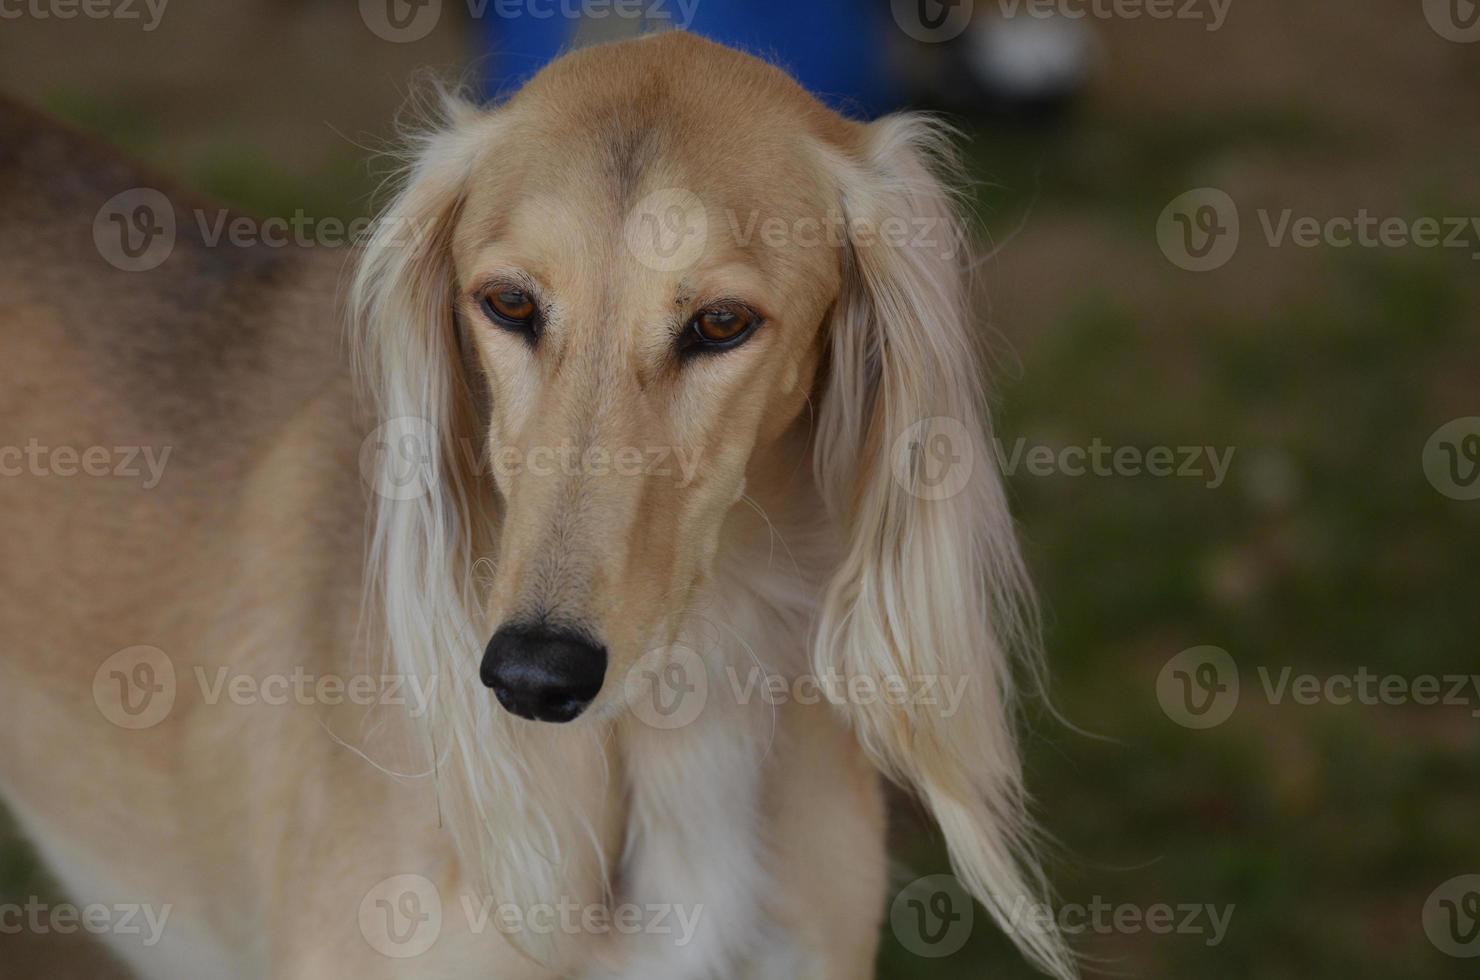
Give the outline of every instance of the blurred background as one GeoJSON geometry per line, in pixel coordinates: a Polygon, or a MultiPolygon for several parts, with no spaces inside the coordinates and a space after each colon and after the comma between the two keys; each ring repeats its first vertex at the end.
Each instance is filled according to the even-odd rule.
{"type": "MultiPolygon", "coordinates": [[[[792,0],[547,0],[197,0],[105,2],[94,17],[66,0],[0,0],[0,90],[83,126],[204,192],[261,217],[353,218],[372,213],[376,176],[368,151],[384,145],[414,72],[429,65],[497,96],[565,47],[679,25],[775,59],[831,104],[862,118],[907,105],[946,111],[962,129],[982,252],[980,310],[995,353],[1000,456],[1044,601],[1054,700],[1071,727],[1042,707],[1032,710],[1028,782],[1053,842],[1050,876],[1092,974],[1160,978],[1474,978],[1479,964],[1480,850],[1480,580],[1480,7],[1471,0],[792,0]]],[[[1013,978],[1034,976],[985,918],[954,905],[936,832],[901,799],[893,829],[899,888],[885,931],[881,978],[1013,978]]],[[[47,965],[25,976],[112,978],[126,975],[83,936],[0,935],[0,977],[24,961],[47,965]]],[[[0,816],[0,903],[56,894],[44,870],[0,816]]]]}

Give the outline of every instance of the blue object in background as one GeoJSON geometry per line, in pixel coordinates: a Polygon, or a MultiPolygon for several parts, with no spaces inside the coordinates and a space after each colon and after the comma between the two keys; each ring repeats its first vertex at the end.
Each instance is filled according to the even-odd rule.
{"type": "Polygon", "coordinates": [[[517,16],[499,16],[499,4],[489,1],[476,25],[489,59],[485,80],[485,92],[494,97],[508,94],[561,53],[581,44],[634,36],[642,31],[677,26],[761,57],[784,68],[829,106],[850,116],[871,118],[897,107],[901,98],[886,69],[887,6],[860,0],[645,0],[641,9],[669,15],[645,19],[620,16],[609,6],[603,6],[604,17],[571,17],[564,12],[583,7],[579,0],[535,0],[517,5],[517,16]],[[683,24],[685,13],[693,15],[690,23],[683,24]]]}

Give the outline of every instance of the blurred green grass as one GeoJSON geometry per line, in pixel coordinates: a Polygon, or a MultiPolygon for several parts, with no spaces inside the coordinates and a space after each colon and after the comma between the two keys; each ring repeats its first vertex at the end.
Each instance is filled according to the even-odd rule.
{"type": "MultiPolygon", "coordinates": [[[[1078,944],[1093,972],[1109,976],[1228,978],[1431,978],[1473,976],[1473,964],[1441,955],[1424,936],[1420,912],[1430,891],[1453,876],[1480,868],[1480,725],[1468,706],[1269,705],[1257,672],[1417,674],[1472,673],[1480,624],[1472,565],[1480,546],[1480,508],[1443,498],[1424,481],[1420,451],[1437,425],[1473,410],[1475,371],[1480,361],[1470,257],[1411,251],[1378,255],[1334,251],[1318,256],[1324,281],[1296,305],[1259,318],[1226,313],[1228,281],[1209,276],[1194,297],[1164,290],[1179,314],[1173,326],[1137,317],[1157,283],[1071,292],[1066,312],[1015,351],[1015,370],[999,379],[999,436],[1035,444],[1234,447],[1234,462],[1223,487],[1177,478],[1013,475],[1008,484],[1045,606],[1055,701],[1074,723],[1104,739],[1073,733],[1041,710],[1032,725],[1027,780],[1056,844],[1051,874],[1065,903],[1234,905],[1228,937],[1212,949],[1201,935],[1088,935],[1078,944]],[[1207,643],[1228,649],[1238,663],[1244,694],[1231,720],[1206,732],[1183,729],[1161,712],[1154,691],[1159,668],[1178,651],[1207,643]],[[1454,377],[1467,377],[1469,400],[1454,397],[1454,377]]],[[[1161,206],[1197,182],[1208,160],[1243,151],[1319,160],[1351,142],[1297,117],[1253,115],[1181,124],[1176,120],[976,134],[971,159],[978,176],[975,204],[988,226],[1009,231],[1028,213],[1091,212],[1126,232],[1123,240],[1160,262],[1152,229],[1161,206]]],[[[882,978],[1034,977],[994,931],[977,926],[965,950],[941,960],[922,960],[886,936],[882,978]]],[[[900,835],[910,876],[948,870],[940,844],[916,822],[900,835]]],[[[1412,214],[1476,214],[1451,199],[1412,214]]]]}

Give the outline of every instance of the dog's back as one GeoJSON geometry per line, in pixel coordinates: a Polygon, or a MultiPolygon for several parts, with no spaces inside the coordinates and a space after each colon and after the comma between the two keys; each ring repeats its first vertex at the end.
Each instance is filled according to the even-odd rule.
{"type": "MultiPolygon", "coordinates": [[[[236,217],[137,167],[91,139],[11,102],[0,100],[0,392],[0,585],[0,624],[11,643],[33,644],[47,624],[101,616],[116,630],[118,609],[133,610],[163,589],[180,589],[181,553],[218,537],[253,470],[311,402],[337,401],[336,412],[350,424],[349,395],[333,301],[342,257],[323,250],[234,245],[206,238],[219,221],[236,217]],[[144,270],[135,261],[141,226],[163,236],[144,270]]],[[[56,650],[49,658],[92,657],[104,650],[56,650]]],[[[105,641],[126,647],[130,637],[114,635],[105,641]]]]}
{"type": "MultiPolygon", "coordinates": [[[[250,847],[253,801],[227,793],[183,804],[180,785],[211,786],[218,770],[240,766],[231,746],[204,744],[184,692],[195,670],[241,665],[242,649],[314,642],[313,630],[282,612],[326,599],[312,589],[357,590],[363,499],[355,464],[355,425],[334,299],[343,257],[328,250],[211,244],[207,234],[226,214],[95,142],[21,106],[0,99],[0,638],[0,718],[0,790],[74,896],[83,901],[184,902],[207,914],[222,893],[254,884],[237,880],[193,897],[185,884],[159,876],[165,851],[179,864],[218,868],[244,865],[220,851],[250,847]],[[108,685],[137,676],[137,656],[111,671],[114,655],[143,646],[168,656],[182,693],[167,721],[152,718],[108,685]],[[145,257],[139,232],[172,228],[169,249],[145,257]],[[303,560],[310,566],[291,581],[281,571],[303,560]],[[343,568],[343,577],[312,574],[322,567],[343,568]],[[161,259],[155,267],[137,272],[138,259],[161,259]]],[[[224,966],[195,946],[166,953],[178,972],[208,975],[224,966]]],[[[245,741],[242,730],[221,724],[221,740],[245,741]]]]}
{"type": "Polygon", "coordinates": [[[333,300],[341,257],[325,250],[236,244],[217,232],[240,217],[132,164],[105,146],[17,104],[0,98],[0,334],[10,351],[0,369],[0,410],[9,423],[19,415],[52,418],[57,411],[121,427],[116,434],[185,437],[202,429],[226,436],[211,458],[237,455],[257,432],[253,419],[268,425],[323,389],[325,372],[339,370],[333,300]],[[56,370],[83,372],[69,389],[56,370]]]}

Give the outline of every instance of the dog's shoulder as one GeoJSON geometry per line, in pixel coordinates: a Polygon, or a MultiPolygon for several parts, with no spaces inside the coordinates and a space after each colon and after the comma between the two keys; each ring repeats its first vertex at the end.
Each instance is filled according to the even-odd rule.
{"type": "MultiPolygon", "coordinates": [[[[220,231],[245,217],[132,160],[100,140],[15,101],[0,97],[0,342],[8,346],[46,347],[48,361],[61,356],[100,386],[87,395],[100,412],[117,412],[164,427],[245,426],[266,407],[286,412],[344,373],[335,298],[345,256],[335,250],[255,242],[242,245],[220,231]]],[[[0,380],[16,397],[54,398],[48,379],[0,373],[0,380]]]]}

